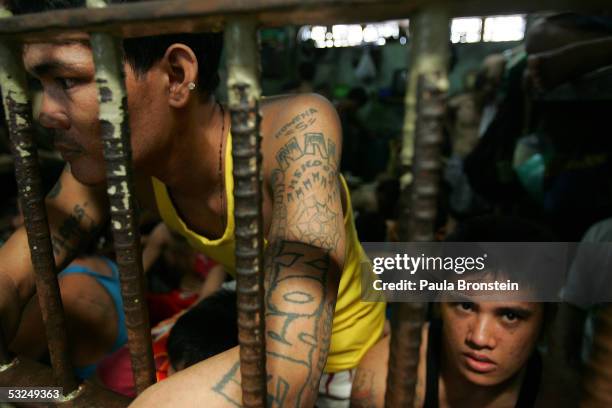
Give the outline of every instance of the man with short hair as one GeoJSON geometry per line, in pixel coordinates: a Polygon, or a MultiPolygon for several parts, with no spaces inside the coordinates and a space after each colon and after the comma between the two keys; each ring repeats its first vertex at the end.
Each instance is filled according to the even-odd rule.
{"type": "MultiPolygon", "coordinates": [[[[381,337],[384,323],[384,304],[360,302],[359,263],[364,255],[355,232],[347,187],[337,170],[342,145],[340,125],[333,107],[323,98],[313,95],[268,98],[262,102],[263,212],[266,246],[266,338],[269,406],[313,407],[324,375],[323,394],[316,403],[319,407],[332,400],[348,406],[351,373],[364,355],[381,337]],[[325,386],[341,378],[347,383],[329,389],[342,390],[325,392],[325,386]]],[[[180,34],[124,40],[126,78],[136,188],[141,206],[156,210],[169,227],[187,238],[191,245],[224,265],[230,274],[234,269],[234,206],[229,113],[214,98],[222,34],[180,34]]],[[[66,265],[83,239],[108,220],[105,187],[105,168],[99,131],[97,92],[89,37],[85,32],[54,36],[49,41],[24,44],[23,59],[27,71],[42,84],[42,100],[38,120],[54,132],[55,145],[71,168],[58,180],[59,195],[46,199],[57,265],[66,265]],[[76,220],[79,228],[62,228],[76,220]]],[[[135,401],[134,406],[241,406],[239,351],[236,347],[187,369],[147,390],[135,401]]],[[[34,294],[35,286],[25,231],[20,228],[0,250],[0,314],[4,331],[11,338],[19,321],[22,305],[34,294]]],[[[18,1],[13,11],[23,13],[82,6],[83,0],[18,1]]]]}

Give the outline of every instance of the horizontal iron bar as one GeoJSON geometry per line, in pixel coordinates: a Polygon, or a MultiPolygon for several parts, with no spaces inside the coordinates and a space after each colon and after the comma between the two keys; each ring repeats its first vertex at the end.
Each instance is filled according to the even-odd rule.
{"type": "MultiPolygon", "coordinates": [[[[434,0],[206,0],[159,0],[115,5],[95,10],[82,9],[62,10],[14,17],[3,20],[0,24],[0,36],[13,35],[25,35],[29,41],[44,38],[51,32],[65,32],[78,30],[95,31],[112,31],[125,37],[129,37],[176,32],[188,32],[221,29],[228,15],[249,15],[265,27],[293,24],[328,24],[386,20],[406,17],[424,4],[431,4],[434,0]]],[[[549,10],[601,10],[609,7],[609,0],[467,0],[459,2],[455,0],[436,0],[450,9],[450,14],[455,16],[495,14],[549,10]]]]}

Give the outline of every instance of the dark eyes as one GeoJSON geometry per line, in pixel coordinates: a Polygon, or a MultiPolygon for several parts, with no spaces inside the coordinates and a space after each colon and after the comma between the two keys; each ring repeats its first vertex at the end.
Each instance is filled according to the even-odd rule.
{"type": "Polygon", "coordinates": [[[525,318],[521,313],[519,313],[512,311],[504,311],[501,315],[502,317],[505,321],[514,323],[525,318]]]}
{"type": "Polygon", "coordinates": [[[471,302],[461,302],[457,304],[457,305],[460,310],[469,311],[474,309],[474,304],[471,302]]]}
{"type": "Polygon", "coordinates": [[[518,319],[519,317],[515,314],[511,312],[507,312],[503,314],[503,316],[506,320],[510,321],[514,321],[518,319]]]}

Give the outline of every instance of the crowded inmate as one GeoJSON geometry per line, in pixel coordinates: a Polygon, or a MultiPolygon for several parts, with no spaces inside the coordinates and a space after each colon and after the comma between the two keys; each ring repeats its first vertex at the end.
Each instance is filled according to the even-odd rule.
{"type": "MultiPolygon", "coordinates": [[[[446,299],[430,304],[415,337],[418,363],[413,374],[388,370],[398,311],[395,304],[362,300],[363,242],[402,242],[412,236],[407,222],[417,179],[405,157],[402,123],[411,37],[403,25],[398,36],[345,48],[323,47],[312,37],[299,43],[295,27],[262,31],[261,146],[261,226],[264,242],[263,293],[268,407],[383,407],[392,376],[413,376],[415,407],[611,406],[612,402],[612,351],[610,339],[610,251],[605,244],[575,255],[558,302],[482,301],[476,298],[446,299]]],[[[235,215],[238,199],[232,139],[242,131],[234,125],[223,87],[223,32],[178,33],[126,38],[122,43],[133,169],[147,316],[156,383],[140,391],[133,370],[119,261],[113,247],[115,220],[110,220],[107,177],[94,56],[87,31],[71,31],[23,43],[18,50],[31,93],[50,235],[65,320],[68,355],[74,377],[128,398],[132,406],[243,406],[242,381],[235,253],[239,228],[235,215]]],[[[443,97],[441,167],[431,231],[433,240],[443,242],[609,242],[611,222],[610,147],[605,135],[612,59],[612,19],[606,13],[590,14],[551,12],[524,16],[524,38],[500,42],[452,42],[442,68],[450,73],[451,87],[443,97]]],[[[26,358],[49,365],[54,358],[45,327],[46,315],[39,301],[26,230],[27,210],[17,196],[7,120],[2,126],[3,160],[2,245],[0,249],[0,313],[2,336],[12,358],[26,358]]],[[[8,8],[15,16],[86,6],[80,0],[8,1],[8,8]]],[[[3,118],[10,118],[11,106],[5,102],[3,118]]],[[[0,364],[0,374],[11,369],[11,362],[0,364]]]]}

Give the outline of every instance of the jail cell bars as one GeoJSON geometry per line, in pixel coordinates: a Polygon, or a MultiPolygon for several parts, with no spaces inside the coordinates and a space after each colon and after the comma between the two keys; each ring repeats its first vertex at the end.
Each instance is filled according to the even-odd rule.
{"type": "MultiPolygon", "coordinates": [[[[228,82],[229,106],[231,114],[235,189],[236,254],[240,352],[243,396],[243,404],[248,407],[264,407],[266,403],[265,328],[263,298],[263,245],[259,100],[260,96],[258,46],[256,39],[257,25],[255,20],[236,19],[226,22],[225,36],[229,74],[228,82]]],[[[100,123],[106,161],[111,220],[120,272],[130,351],[137,390],[141,392],[155,381],[147,312],[143,294],[144,289],[133,185],[127,106],[119,39],[106,34],[94,33],[92,39],[100,106],[100,123]]],[[[45,320],[49,336],[53,370],[66,391],[78,389],[67,355],[63,317],[52,253],[34,146],[29,133],[31,121],[21,67],[16,63],[17,59],[3,57],[9,51],[3,46],[1,85],[16,158],[17,177],[24,207],[31,251],[35,265],[39,295],[47,310],[45,320]],[[16,86],[11,84],[21,75],[21,82],[16,86]]],[[[435,136],[441,98],[438,85],[430,76],[422,76],[419,82],[420,111],[424,119],[417,131],[417,139],[436,143],[435,136]]],[[[406,359],[398,358],[396,365],[390,369],[391,377],[408,378],[408,383],[401,384],[390,381],[386,406],[406,406],[412,399],[419,355],[414,356],[415,342],[407,346],[410,356],[406,359]]],[[[418,306],[404,316],[411,322],[410,333],[420,332],[424,307],[418,306]]],[[[5,344],[0,349],[0,372],[15,362],[8,354],[5,344]]],[[[434,178],[419,184],[420,173],[416,171],[414,186],[421,186],[420,193],[431,188],[434,178]]],[[[127,402],[114,395],[99,395],[111,401],[106,406],[121,406],[127,402]]],[[[106,1],[89,0],[88,7],[105,7],[106,1]]],[[[75,394],[74,404],[84,406],[85,396],[75,394]]],[[[395,341],[393,347],[395,355],[407,345],[395,341]]],[[[418,142],[415,148],[416,158],[421,154],[418,142]]],[[[438,160],[435,155],[427,155],[432,161],[438,160]]],[[[422,228],[429,229],[428,219],[422,228]]]]}
{"type": "MultiPolygon", "coordinates": [[[[19,63],[20,55],[16,50],[3,43],[0,46],[0,79],[5,115],[10,135],[11,147],[15,163],[15,169],[19,199],[22,205],[30,252],[35,274],[36,289],[47,336],[51,363],[56,383],[63,388],[65,393],[70,393],[78,387],[68,355],[65,321],[55,268],[55,264],[44,202],[37,152],[32,135],[31,105],[28,99],[25,73],[19,63]]],[[[4,16],[10,14],[3,9],[4,16]]]]}
{"type": "Polygon", "coordinates": [[[259,129],[260,122],[259,103],[261,92],[259,82],[259,49],[256,22],[252,20],[231,20],[225,27],[225,41],[227,53],[229,106],[231,115],[232,144],[236,232],[236,261],[238,328],[239,332],[241,383],[243,394],[243,403],[245,407],[266,407],[265,320],[263,302],[264,291],[263,282],[263,250],[262,185],[260,144],[261,140],[259,129]]]}
{"type": "MultiPolygon", "coordinates": [[[[410,192],[409,241],[433,241],[436,203],[441,170],[441,147],[443,139],[444,100],[446,89],[446,81],[442,75],[436,72],[418,75],[417,98],[417,119],[414,146],[414,177],[410,192]]],[[[421,329],[426,315],[427,305],[423,303],[397,303],[395,311],[395,317],[392,321],[391,341],[385,407],[410,407],[414,405],[419,361],[419,351],[421,343],[421,329]]]]}

